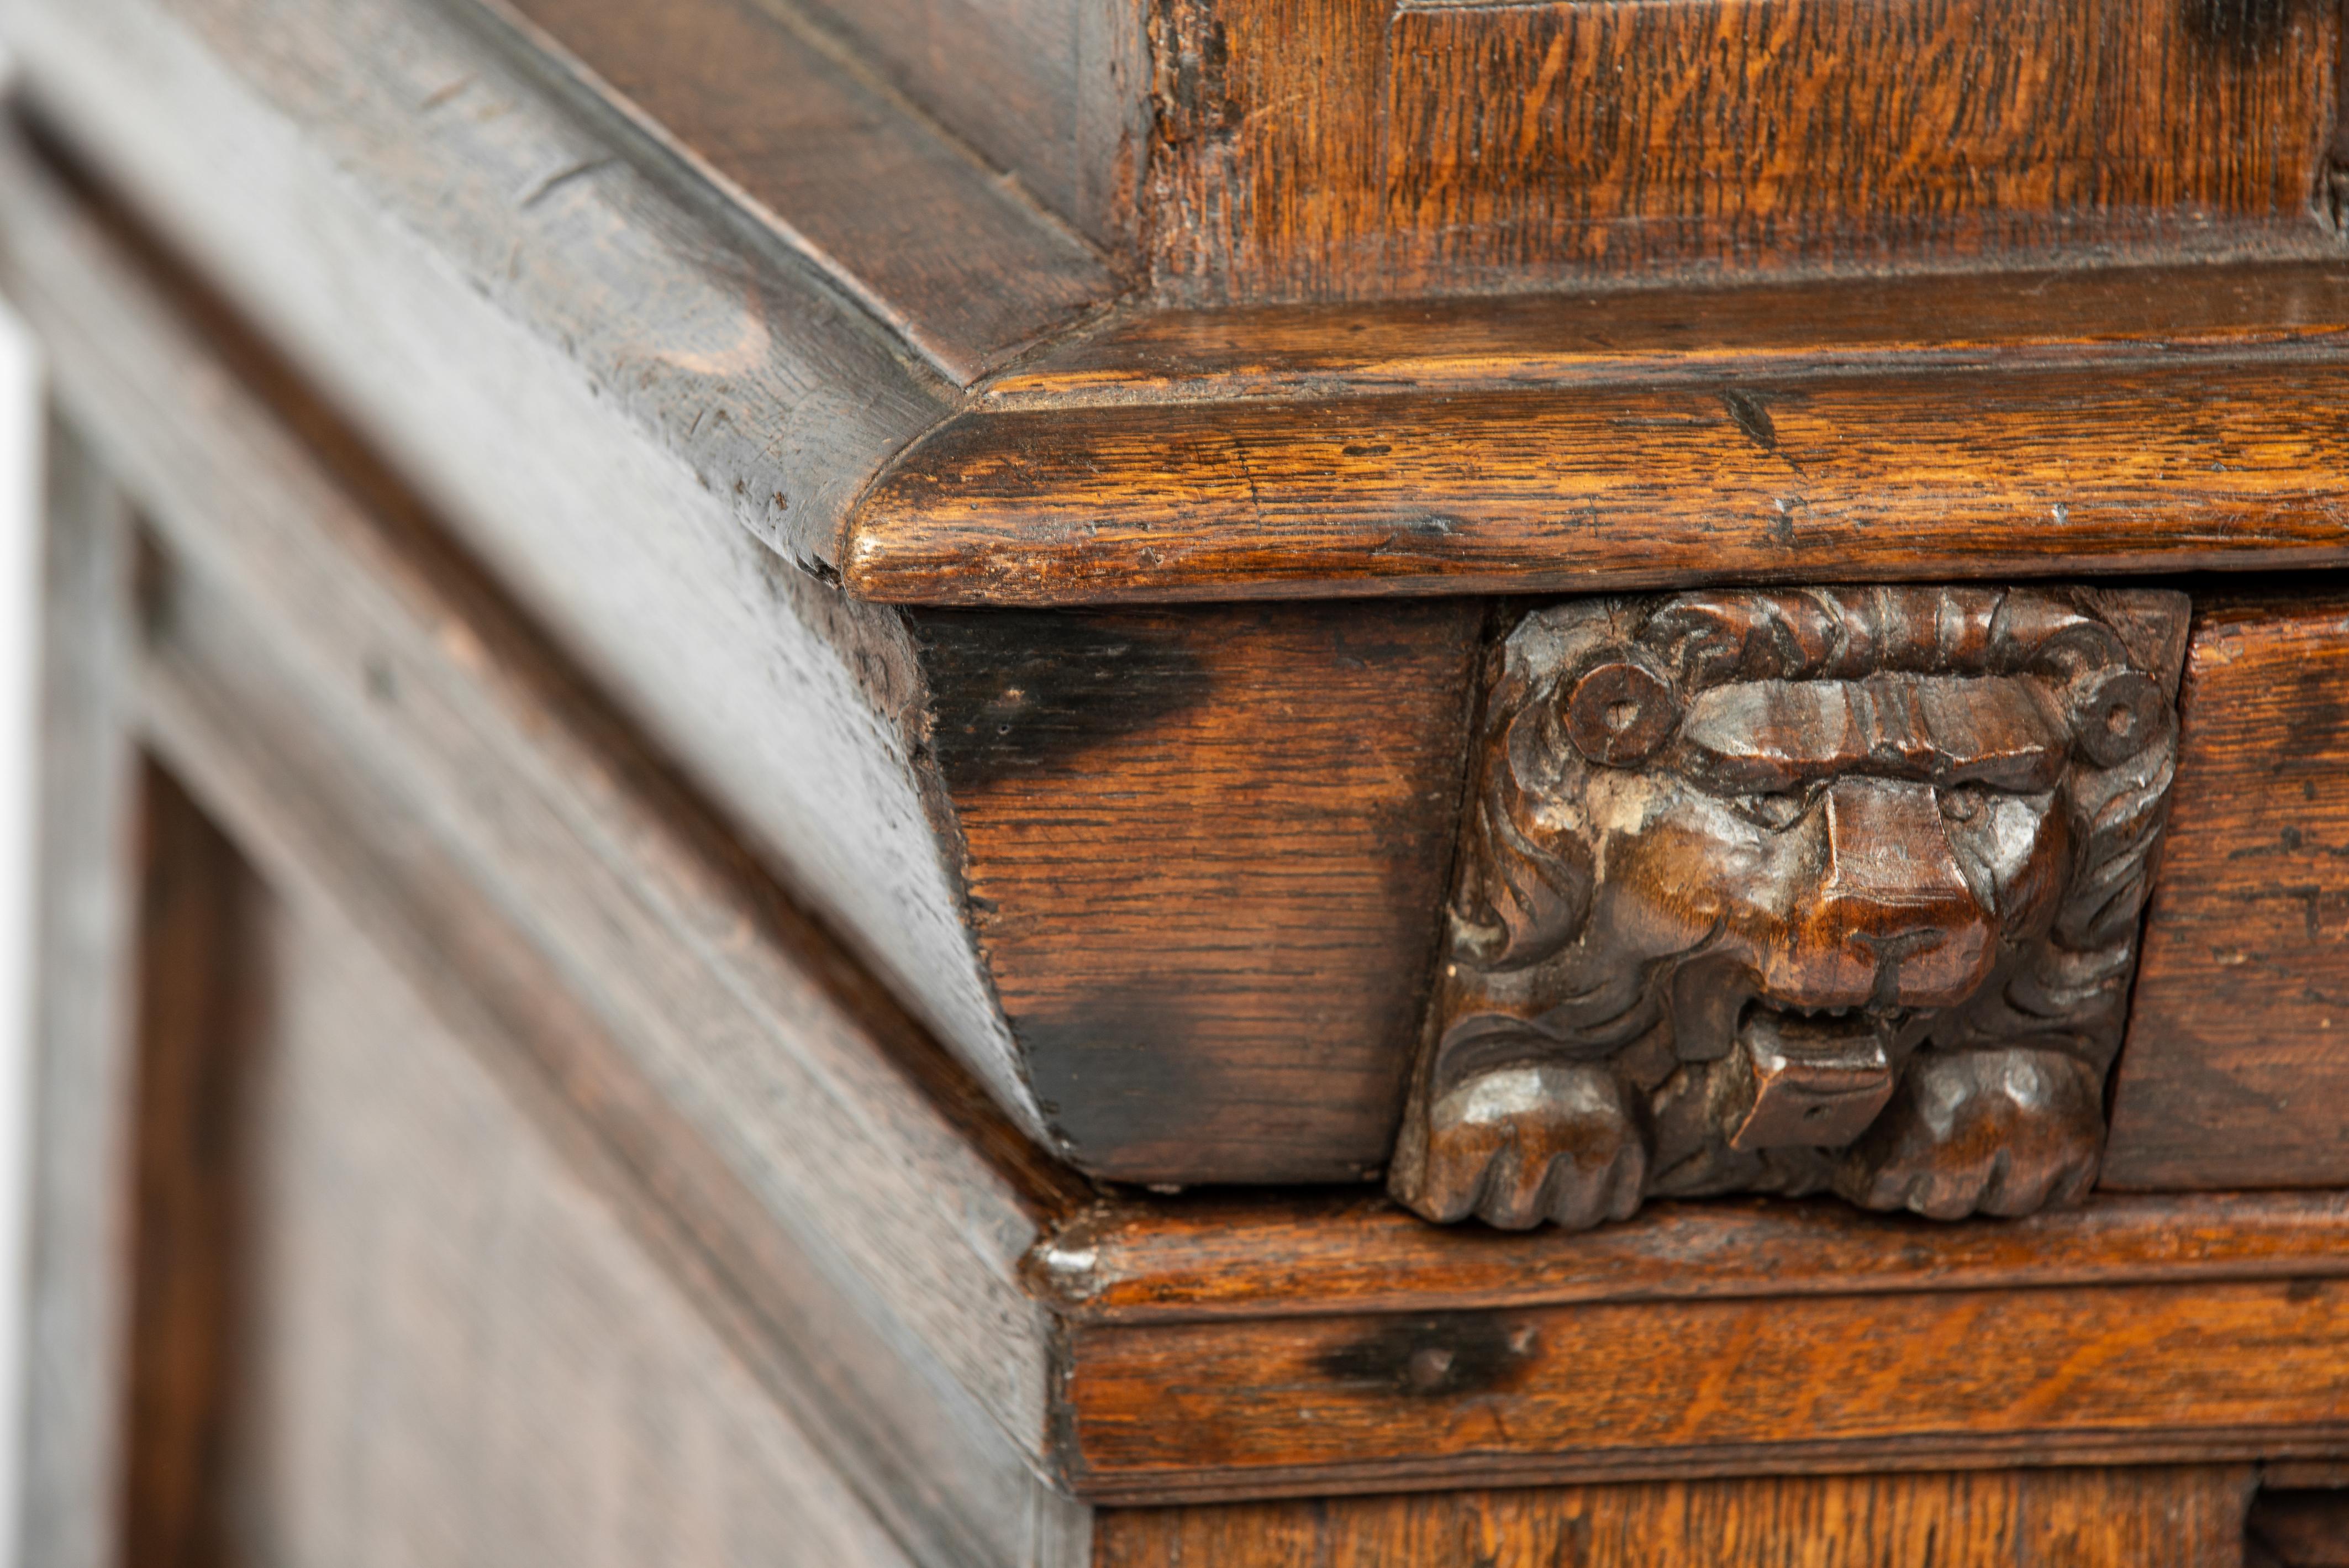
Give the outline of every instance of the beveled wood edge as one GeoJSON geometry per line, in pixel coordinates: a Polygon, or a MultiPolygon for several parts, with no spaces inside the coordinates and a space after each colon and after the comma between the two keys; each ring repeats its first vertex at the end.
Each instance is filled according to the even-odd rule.
{"type": "Polygon", "coordinates": [[[2279,1461],[2326,1475],[2349,1450],[2349,1423],[2343,1426],[2206,1428],[2151,1438],[2086,1433],[1953,1440],[1932,1436],[1847,1442],[1728,1445],[1588,1455],[1482,1455],[1473,1463],[1376,1463],[1344,1469],[1321,1466],[1270,1467],[1237,1473],[1222,1470],[1158,1472],[1146,1479],[1083,1475],[1075,1481],[1081,1495],[1094,1508],[1170,1506],[1402,1491],[1724,1479],[1772,1475],[1846,1475],[1962,1470],[2279,1461]]]}
{"type": "Polygon", "coordinates": [[[1029,607],[1392,595],[1579,593],[1740,583],[1969,580],[2349,564],[2349,482],[2330,408],[2349,386],[2349,354],[2313,347],[2293,355],[2022,369],[1823,370],[1740,382],[1718,376],[1460,391],[1416,390],[1335,398],[969,410],[947,419],[890,461],[848,515],[840,571],[850,592],[888,603],[1029,607]]]}
{"type": "Polygon", "coordinates": [[[1361,1194],[1227,1196],[1106,1202],[1057,1227],[1029,1255],[1032,1286],[1074,1325],[1110,1325],[1366,1313],[1398,1314],[1590,1303],[1993,1290],[2126,1282],[2204,1282],[2349,1276],[2349,1192],[2314,1191],[2095,1197],[2085,1207],[2009,1220],[1937,1221],[1863,1212],[1836,1200],[1756,1199],[1654,1203],[1633,1220],[1576,1234],[1552,1230],[1521,1234],[1429,1225],[1381,1197],[1361,1194]]]}
{"type": "Polygon", "coordinates": [[[109,186],[142,199],[142,212],[181,249],[232,285],[251,275],[222,265],[219,233],[190,216],[228,211],[266,228],[285,215],[226,183],[150,187],[158,116],[207,117],[244,140],[291,131],[447,269],[544,348],[547,362],[517,368],[525,394],[576,380],[624,414],[647,464],[669,464],[685,505],[721,505],[750,535],[817,578],[831,576],[846,512],[886,458],[962,404],[960,389],[827,271],[705,183],[678,176],[665,151],[566,83],[558,67],[499,43],[497,24],[470,0],[428,0],[397,8],[373,0],[328,0],[256,22],[241,0],[171,11],[161,0],[28,0],[0,14],[0,36],[16,59],[7,105],[109,186]],[[109,34],[140,39],[135,49],[109,50],[109,34]],[[522,163],[537,184],[511,188],[522,163]],[[644,301],[667,302],[666,312],[635,313],[644,301]]]}
{"type": "Polygon", "coordinates": [[[1739,286],[1640,286],[1634,283],[1548,294],[1214,308],[1135,304],[984,380],[977,406],[1003,410],[1274,400],[1319,400],[1399,392],[1526,390],[1680,379],[1740,382],[1820,373],[2174,365],[2208,361],[2337,356],[2349,351],[2349,259],[1912,275],[1878,278],[1761,281],[1739,286]]]}

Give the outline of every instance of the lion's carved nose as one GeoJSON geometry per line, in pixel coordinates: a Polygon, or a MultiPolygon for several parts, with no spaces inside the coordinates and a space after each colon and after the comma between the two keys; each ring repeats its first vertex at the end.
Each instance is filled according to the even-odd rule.
{"type": "Polygon", "coordinates": [[[1784,944],[1764,962],[1764,989],[1774,1001],[1802,1007],[1886,1006],[1935,1007],[1961,1002],[1985,980],[1995,959],[1993,921],[1961,874],[1944,828],[1936,790],[1924,783],[1862,777],[1839,780],[1826,789],[1813,873],[1794,896],[1784,944]]]}

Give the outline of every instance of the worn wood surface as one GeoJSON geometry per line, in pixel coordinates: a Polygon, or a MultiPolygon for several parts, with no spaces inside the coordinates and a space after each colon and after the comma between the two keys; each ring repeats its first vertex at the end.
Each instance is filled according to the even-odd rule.
{"type": "Polygon", "coordinates": [[[234,1441],[216,1448],[235,1560],[433,1565],[632,1563],[911,1565],[915,1561],[700,1314],[688,1293],[535,1132],[403,981],[330,917],[297,902],[281,904],[268,930],[278,980],[241,1153],[252,1165],[249,1225],[264,1240],[235,1328],[247,1367],[234,1441]]]}
{"type": "Polygon", "coordinates": [[[1081,1490],[1102,1501],[1201,1501],[1266,1494],[1713,1474],[2242,1459],[2349,1449],[2349,1281],[2304,1278],[2264,1282],[2129,1285],[1747,1301],[1675,1301],[1403,1316],[1322,1317],[1075,1330],[1069,1347],[1069,1465],[1081,1490]]]}
{"type": "Polygon", "coordinates": [[[1847,1564],[1930,1563],[1934,1568],[2234,1568],[2240,1552],[2248,1467],[2174,1468],[1765,1479],[1508,1491],[1478,1490],[1105,1512],[1096,1540],[1095,1568],[1380,1568],[1402,1563],[1472,1563],[1503,1568],[1834,1568],[1847,1564]]]}
{"type": "MultiPolygon", "coordinates": [[[[289,9],[253,0],[26,0],[0,16],[29,97],[357,422],[636,722],[725,807],[754,849],[805,895],[1038,1132],[1041,1129],[977,961],[935,819],[944,804],[910,759],[922,717],[918,676],[898,618],[854,605],[820,579],[810,539],[831,538],[844,505],[882,455],[934,419],[947,390],[850,299],[621,156],[616,142],[437,7],[395,0],[342,0],[289,9]],[[524,202],[550,176],[593,169],[524,202]]],[[[3,223],[15,270],[55,265],[47,295],[71,299],[91,264],[59,249],[36,208],[3,223]]]]}
{"type": "MultiPolygon", "coordinates": [[[[699,797],[664,768],[429,524],[425,508],[315,405],[268,408],[94,248],[44,280],[85,289],[86,316],[34,295],[59,386],[182,566],[167,574],[148,715],[163,746],[280,883],[307,876],[378,916],[370,938],[408,956],[421,984],[490,991],[484,1009],[616,1161],[658,1195],[647,1225],[666,1230],[786,1397],[797,1401],[920,1562],[1026,1562],[1059,1552],[1081,1524],[1040,1485],[1048,1417],[1049,1323],[1019,1285],[1019,1262],[1067,1183],[902,1010],[793,906],[699,797]]],[[[62,217],[7,233],[63,238],[62,217]]]]}
{"type": "Polygon", "coordinates": [[[1537,287],[1604,277],[1964,265],[2070,254],[2105,258],[2292,249],[2316,254],[2332,241],[2310,201],[2322,178],[2332,117],[2338,13],[2319,4],[1907,0],[1892,5],[1747,0],[1630,8],[1573,0],[1531,5],[1190,3],[1158,23],[1154,262],[1170,291],[1217,301],[1537,287]]]}
{"type": "Polygon", "coordinates": [[[1736,384],[1573,386],[1534,391],[1402,392],[1309,402],[1257,401],[976,412],[957,417],[908,452],[862,501],[843,557],[844,578],[861,595],[917,603],[1006,604],[1470,592],[1583,592],[1728,580],[1901,581],[2339,565],[2349,558],[2349,446],[2331,414],[2349,375],[2330,362],[2154,369],[1828,375],[1736,384]]]}
{"type": "Polygon", "coordinates": [[[2189,649],[2171,838],[2156,888],[2121,1070],[2116,1076],[2105,1184],[2128,1189],[2340,1186],[2349,1176],[2349,884],[2341,872],[2349,840],[2349,598],[2315,583],[2304,589],[2203,598],[2189,649]]]}
{"type": "MultiPolygon", "coordinates": [[[[585,86],[702,177],[740,202],[958,384],[967,384],[1038,339],[1059,332],[1109,298],[1115,282],[1106,261],[924,122],[905,111],[792,22],[791,12],[739,0],[672,0],[655,12],[607,0],[475,0],[492,15],[523,27],[522,46],[563,60],[585,86]]],[[[1066,44],[1050,57],[1074,59],[1066,44]]]]}
{"type": "MultiPolygon", "coordinates": [[[[1037,201],[1130,266],[1139,255],[1139,190],[1149,146],[1145,6],[1134,0],[810,0],[805,8],[843,34],[892,84],[969,145],[989,166],[1009,171],[1037,201]]],[[[793,0],[757,0],[770,13],[789,16],[793,0]]]]}
{"type": "MultiPolygon", "coordinates": [[[[855,1233],[827,1240],[792,1208],[789,1177],[745,1175],[741,1148],[697,1124],[678,1083],[636,1059],[614,1031],[612,1006],[635,1013],[642,1004],[593,987],[488,899],[516,896],[478,885],[481,855],[436,838],[431,807],[387,786],[393,759],[356,753],[245,628],[248,614],[182,575],[173,594],[167,635],[142,672],[150,737],[206,792],[278,887],[344,924],[386,958],[595,1196],[625,1223],[654,1268],[671,1282],[904,1552],[919,1564],[1065,1564],[1082,1553],[1084,1515],[1043,1487],[1016,1441],[902,1324],[914,1284],[880,1302],[854,1274],[855,1233]]],[[[978,1311],[961,1328],[978,1343],[1008,1327],[968,1285],[937,1296],[978,1311]]],[[[905,1246],[919,1233],[919,1217],[909,1214],[872,1229],[905,1246]]],[[[807,1102],[770,1076],[763,1092],[789,1106],[807,1102]]],[[[900,1142],[888,1147],[917,1165],[923,1157],[900,1142]]]]}
{"type": "Polygon", "coordinates": [[[129,739],[131,569],[127,502],[78,431],[53,417],[47,446],[38,811],[40,817],[36,942],[29,1292],[25,1306],[25,1397],[19,1561],[52,1568],[109,1568],[122,1560],[127,1449],[125,1359],[134,1291],[128,1185],[134,1160],[132,1033],[135,774],[129,739]]]}
{"type": "Polygon", "coordinates": [[[271,1002],[260,923],[260,892],[233,847],[169,775],[149,767],[142,786],[133,1165],[125,1187],[131,1208],[133,1295],[127,1361],[125,1562],[214,1568],[238,1560],[227,1466],[233,1428],[256,1369],[245,1363],[243,1318],[257,1237],[249,1228],[243,1115],[271,1002]]]}
{"type": "Polygon", "coordinates": [[[1384,1163],[1425,998],[1453,839],[1484,607],[1461,599],[1403,605],[1214,607],[1169,613],[921,615],[914,622],[937,720],[930,742],[957,815],[977,936],[1035,1087],[1070,1158],[1092,1173],[1143,1182],[1354,1180],[1384,1163]]]}

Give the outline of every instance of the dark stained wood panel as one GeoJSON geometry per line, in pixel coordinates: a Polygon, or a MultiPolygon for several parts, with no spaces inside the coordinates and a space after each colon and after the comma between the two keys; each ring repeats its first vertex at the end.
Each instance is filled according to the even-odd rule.
{"type": "Polygon", "coordinates": [[[1038,1095],[1069,1157],[1092,1173],[1150,1182],[1355,1180],[1384,1163],[1423,1005],[1452,849],[1484,607],[1458,599],[1364,607],[1273,606],[1089,614],[924,614],[916,622],[935,708],[931,743],[957,815],[975,931],[1038,1095]]]}
{"type": "Polygon", "coordinates": [[[1661,1302],[1403,1316],[1301,1318],[1076,1329],[1070,1340],[1068,1462],[1081,1490],[1103,1501],[1195,1501],[1292,1491],[1865,1469],[2227,1459],[2349,1449],[2349,1280],[2293,1281],[1832,1297],[1789,1301],[1661,1302]]]}
{"type": "Polygon", "coordinates": [[[1630,6],[1599,0],[1502,6],[1404,1],[1392,21],[1385,181],[1397,250],[1392,271],[1404,289],[1458,289],[1505,277],[1908,267],[2024,259],[2067,249],[2090,254],[2235,254],[2322,237],[2312,206],[2325,153],[2339,11],[2316,0],[1685,0],[1630,6]]]}
{"type": "Polygon", "coordinates": [[[2182,702],[2181,748],[2168,847],[2152,900],[2127,1042],[2117,1072],[2105,1185],[2120,1189],[2334,1186],[2349,1182],[2349,599],[2331,585],[2309,584],[2311,591],[2205,598],[2189,645],[2182,702]]]}
{"type": "MultiPolygon", "coordinates": [[[[1113,275],[1103,258],[995,179],[980,161],[903,109],[756,0],[667,0],[657,8],[600,0],[478,0],[492,15],[523,18],[532,45],[569,61],[603,99],[775,229],[957,381],[967,383],[1036,339],[1069,325],[1113,293],[1113,275]]],[[[554,173],[550,181],[593,174],[585,168],[554,173]]]]}
{"type": "Polygon", "coordinates": [[[1484,1568],[1831,1568],[1867,1564],[1919,1564],[1937,1568],[2220,1568],[2240,1551],[2249,1467],[2234,1466],[1736,1480],[1526,1490],[1472,1490],[1104,1512],[1096,1532],[1095,1568],[1387,1568],[1402,1563],[1477,1564],[1484,1568]]]}
{"type": "Polygon", "coordinates": [[[2247,1568],[2349,1568],[2349,1490],[2262,1490],[2252,1501],[2249,1516],[2247,1568]]]}
{"type": "Polygon", "coordinates": [[[232,845],[170,775],[150,765],[143,779],[134,1173],[131,1178],[134,1294],[128,1359],[126,1561],[185,1568],[220,1568],[236,1560],[226,1468],[233,1423],[253,1376],[240,1343],[254,1236],[247,1211],[245,1115],[268,1010],[262,890],[232,845]]]}
{"type": "Polygon", "coordinates": [[[926,603],[1017,604],[1446,592],[1580,592],[1732,580],[1930,581],[2349,562],[2349,436],[2334,410],[2349,391],[2349,369],[2330,361],[2179,369],[1881,375],[1362,397],[1309,402],[1236,402],[967,413],[945,423],[897,461],[859,504],[843,561],[849,587],[876,598],[926,603]]]}

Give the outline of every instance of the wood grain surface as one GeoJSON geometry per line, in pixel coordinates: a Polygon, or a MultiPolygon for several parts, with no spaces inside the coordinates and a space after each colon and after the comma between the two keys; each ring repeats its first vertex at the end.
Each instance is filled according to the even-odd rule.
{"type": "Polygon", "coordinates": [[[1432,289],[1498,275],[1940,266],[2075,248],[2094,253],[2225,252],[2323,238],[2310,207],[2329,128],[2337,9],[2256,0],[1905,0],[1866,5],[1826,0],[1713,0],[1633,9],[1584,0],[1506,7],[1405,2],[1391,22],[1384,176],[1399,281],[1432,289]]]}
{"type": "Polygon", "coordinates": [[[1172,8],[1153,36],[1166,68],[1155,90],[1154,263],[1173,292],[1204,302],[1538,288],[1589,280],[2012,263],[2067,254],[2104,259],[2290,250],[2319,254],[2331,241],[2313,207],[2332,119],[2337,13],[2318,4],[1932,0],[1857,6],[1819,0],[1724,0],[1629,8],[1601,4],[1364,5],[1190,2],[1172,8]]]}
{"type": "MultiPolygon", "coordinates": [[[[670,0],[656,11],[607,0],[476,0],[489,14],[521,25],[523,47],[563,60],[588,90],[772,229],[957,383],[967,384],[1038,339],[1059,332],[1109,298],[1116,283],[1105,259],[997,178],[978,161],[875,89],[781,7],[762,8],[748,0],[670,0]]],[[[1075,82],[1068,82],[1065,112],[1074,119],[1075,82]]]]}
{"type": "Polygon", "coordinates": [[[1104,1512],[1096,1539],[1095,1568],[1381,1568],[1399,1563],[1476,1563],[1500,1568],[1842,1568],[1847,1564],[1930,1564],[1932,1568],[2233,1568],[2240,1552],[2249,1468],[2214,1466],[1747,1480],[1506,1491],[1477,1490],[1104,1512]]]}
{"type": "Polygon", "coordinates": [[[1906,1215],[1873,1215],[1825,1200],[1731,1199],[1653,1205],[1631,1220],[1581,1234],[1498,1235],[1478,1228],[1432,1228],[1381,1197],[1328,1191],[1317,1194],[1191,1194],[1178,1199],[1107,1200],[1060,1225],[1031,1258],[1030,1275],[1057,1309],[1074,1322],[1106,1324],[1357,1313],[1412,1314],[1580,1303],[1746,1298],[1800,1299],[1826,1295],[2349,1276],[2349,1197],[2334,1191],[2098,1197],[2080,1209],[1992,1224],[1945,1225],[1906,1215]]]}
{"type": "Polygon", "coordinates": [[[914,619],[936,719],[930,741],[960,826],[976,933],[1034,1086],[1070,1158],[1092,1174],[1141,1182],[1357,1180],[1385,1162],[1429,981],[1453,841],[1485,608],[1474,599],[1387,605],[1209,607],[1174,612],[923,614],[914,619]]]}
{"type": "Polygon", "coordinates": [[[2349,1181],[2349,599],[2326,584],[2302,589],[2203,597],[2189,647],[2171,834],[2152,902],[2115,1101],[2104,1184],[2122,1189],[2336,1186],[2349,1181]]]}
{"type": "Polygon", "coordinates": [[[2349,273],[2336,261],[1761,282],[1737,286],[1593,290],[1486,297],[1152,311],[1129,314],[990,378],[980,389],[991,408],[1277,398],[1310,399],[1410,391],[1527,389],[1578,383],[1795,377],[1824,365],[1847,369],[2033,369],[2336,355],[2349,337],[2349,273]]]}
{"type": "Polygon", "coordinates": [[[843,567],[852,589],[878,598],[927,603],[1009,604],[1478,592],[1580,592],[1732,580],[1922,580],[2339,565],[2349,557],[2349,447],[2331,410],[2349,388],[2349,372],[2330,362],[2146,369],[1822,376],[1764,382],[1565,388],[1530,392],[1401,393],[1317,402],[1235,402],[970,413],[950,421],[906,453],[860,504],[843,567]]]}
{"type": "Polygon", "coordinates": [[[1076,1330],[1069,1341],[1069,1465],[1083,1492],[1104,1502],[1199,1501],[1267,1494],[1816,1469],[1970,1468],[2017,1463],[2205,1461],[2349,1449],[2349,1280],[2305,1278],[2265,1282],[2127,1285],[1749,1301],[1661,1302],[1381,1317],[1323,1317],[1076,1330]]]}
{"type": "MultiPolygon", "coordinates": [[[[1011,172],[1035,199],[1130,267],[1139,261],[1140,188],[1150,144],[1145,6],[1133,0],[808,0],[807,9],[843,33],[887,80],[971,147],[990,166],[1011,172]]],[[[757,0],[771,14],[790,15],[793,0],[757,0]]]]}
{"type": "Polygon", "coordinates": [[[234,1327],[247,1365],[235,1439],[212,1450],[235,1511],[229,1560],[438,1565],[740,1563],[910,1568],[915,1560],[700,1313],[690,1294],[533,1128],[408,984],[325,909],[283,903],[266,929],[279,978],[241,1153],[253,1168],[248,1223],[267,1241],[242,1285],[249,1299],[234,1327]]]}
{"type": "Polygon", "coordinates": [[[629,1174],[615,1183],[720,1323],[924,1563],[1029,1563],[1082,1539],[1081,1515],[1040,1481],[1048,1428],[1050,1324],[1021,1287],[1019,1263],[1047,1216],[1073,1202],[1068,1182],[878,983],[820,931],[698,794],[654,755],[431,524],[431,513],[327,414],[298,399],[267,405],[108,255],[54,205],[7,239],[57,244],[84,265],[43,272],[36,305],[60,399],[91,421],[105,462],[153,520],[163,548],[144,714],[155,740],[271,877],[352,909],[352,921],[468,1020],[470,1033],[603,1163],[629,1174]]]}
{"type": "MultiPolygon", "coordinates": [[[[851,299],[619,156],[613,139],[440,8],[397,0],[337,0],[290,9],[234,0],[30,1],[0,19],[47,122],[348,415],[645,732],[721,804],[760,857],[791,881],[1041,1134],[968,935],[935,816],[944,803],[909,761],[924,715],[918,673],[899,617],[845,601],[806,541],[833,538],[842,506],[887,451],[934,419],[948,391],[851,299]],[[595,169],[521,204],[549,175],[595,169]]],[[[54,309],[92,305],[91,267],[35,207],[5,222],[13,288],[54,309]],[[55,267],[37,291],[24,271],[55,267]]]]}

